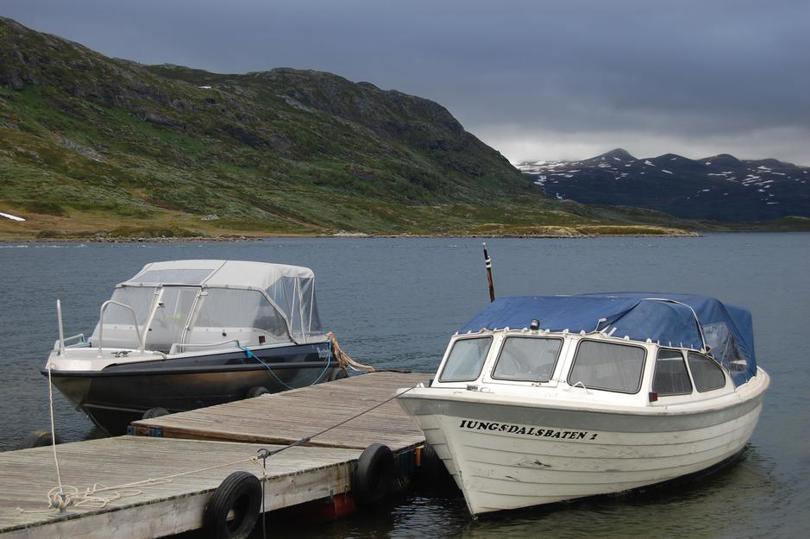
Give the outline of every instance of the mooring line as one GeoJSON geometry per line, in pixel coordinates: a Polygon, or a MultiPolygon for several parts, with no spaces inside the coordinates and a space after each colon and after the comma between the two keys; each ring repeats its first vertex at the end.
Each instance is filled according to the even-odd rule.
{"type": "Polygon", "coordinates": [[[309,436],[301,438],[288,445],[272,451],[265,448],[259,449],[259,459],[265,459],[282,452],[282,451],[308,443],[312,439],[341,426],[374,410],[416,388],[415,385],[397,393],[391,397],[338,423],[309,436]]]}
{"type": "Polygon", "coordinates": [[[58,492],[55,498],[49,490],[49,504],[53,507],[63,510],[64,498],[64,491],[59,463],[57,455],[53,398],[52,383],[52,367],[50,359],[47,364],[48,380],[48,387],[49,409],[51,436],[51,444],[54,462],[56,471],[58,487],[58,492]]]}

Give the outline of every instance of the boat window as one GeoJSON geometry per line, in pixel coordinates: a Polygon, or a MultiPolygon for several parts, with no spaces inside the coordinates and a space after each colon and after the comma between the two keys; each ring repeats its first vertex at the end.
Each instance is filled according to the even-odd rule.
{"type": "Polygon", "coordinates": [[[661,348],[658,352],[655,367],[652,391],[656,393],[660,396],[668,396],[692,394],[692,386],[683,356],[681,352],[677,350],[667,349],[661,348]]]}
{"type": "Polygon", "coordinates": [[[168,352],[173,343],[181,342],[183,332],[196,296],[200,289],[196,287],[164,287],[161,299],[161,305],[156,309],[154,318],[147,331],[146,344],[146,349],[168,352]]]}
{"type": "Polygon", "coordinates": [[[456,340],[446,361],[439,382],[456,382],[476,380],[479,376],[492,342],[492,337],[472,338],[456,340]]]}
{"type": "MultiPolygon", "coordinates": [[[[155,288],[149,287],[121,287],[114,290],[111,300],[127,305],[135,311],[138,324],[142,326],[146,322],[155,294],[155,288]]],[[[104,320],[105,324],[132,325],[133,320],[131,311],[115,304],[110,304],[107,308],[104,315],[104,320]]]]}
{"type": "Polygon", "coordinates": [[[205,269],[193,269],[173,268],[171,269],[153,269],[142,273],[133,278],[132,282],[155,284],[180,285],[199,285],[212,273],[213,269],[209,268],[205,269]]]}
{"type": "MultiPolygon", "coordinates": [[[[136,349],[140,346],[131,311],[116,304],[109,304],[104,313],[103,320],[104,324],[103,343],[104,347],[136,349]]],[[[110,299],[126,305],[134,309],[139,331],[143,331],[155,294],[155,287],[129,287],[125,286],[116,288],[110,299]]],[[[100,319],[90,339],[96,346],[98,343],[100,319]]]]}
{"type": "Polygon", "coordinates": [[[639,391],[646,353],[643,347],[610,343],[588,340],[584,340],[580,342],[568,380],[569,385],[583,385],[587,388],[626,393],[635,393],[639,391]]]}
{"type": "Polygon", "coordinates": [[[696,388],[699,392],[705,392],[721,388],[725,386],[725,376],[722,370],[717,363],[708,357],[698,353],[692,352],[688,352],[688,358],[689,368],[691,372],[696,388]]]}
{"type": "Polygon", "coordinates": [[[554,369],[563,341],[555,338],[519,337],[507,337],[502,347],[491,378],[503,380],[541,382],[548,382],[554,369]]]}
{"type": "Polygon", "coordinates": [[[290,342],[286,321],[264,295],[254,290],[209,288],[202,302],[192,328],[189,342],[199,343],[224,341],[229,338],[237,339],[244,344],[255,344],[262,341],[268,344],[276,342],[290,342]],[[259,342],[259,336],[265,337],[259,342]]]}

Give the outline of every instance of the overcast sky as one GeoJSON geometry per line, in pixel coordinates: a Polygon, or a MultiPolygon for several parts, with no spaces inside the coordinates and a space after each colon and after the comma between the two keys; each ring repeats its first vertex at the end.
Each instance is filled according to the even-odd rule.
{"type": "Polygon", "coordinates": [[[317,69],[436,100],[446,106],[469,130],[513,161],[528,159],[584,158],[620,146],[642,157],[671,152],[697,157],[725,152],[745,158],[773,157],[810,165],[810,0],[565,0],[553,1],[535,0],[219,0],[1,0],[0,13],[35,29],[67,37],[108,55],[149,63],[173,63],[220,72],[242,73],[282,66],[317,69]]]}

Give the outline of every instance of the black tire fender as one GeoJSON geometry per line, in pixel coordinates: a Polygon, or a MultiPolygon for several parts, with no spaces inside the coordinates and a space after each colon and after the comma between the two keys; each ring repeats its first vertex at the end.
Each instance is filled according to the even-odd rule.
{"type": "Polygon", "coordinates": [[[265,394],[269,394],[270,392],[266,387],[262,386],[255,386],[250,388],[246,394],[246,398],[254,398],[265,394]]]}
{"type": "Polygon", "coordinates": [[[443,462],[436,452],[435,448],[426,442],[421,450],[421,460],[420,465],[417,471],[417,478],[425,486],[440,492],[453,490],[457,489],[456,484],[443,462]]]}
{"type": "Polygon", "coordinates": [[[150,419],[159,417],[169,415],[169,411],[162,407],[155,407],[151,408],[144,412],[142,419],[150,419]]]}
{"type": "Polygon", "coordinates": [[[262,490],[260,480],[252,474],[244,471],[238,471],[227,476],[213,493],[204,510],[203,519],[203,528],[207,537],[219,539],[246,539],[253,530],[260,516],[262,490]]]}
{"type": "Polygon", "coordinates": [[[361,506],[374,505],[386,499],[393,491],[395,476],[395,466],[394,455],[388,446],[376,443],[368,446],[362,453],[358,460],[357,466],[352,477],[352,493],[357,503],[361,506]]]}
{"type": "MultiPolygon", "coordinates": [[[[27,436],[23,441],[21,446],[23,449],[48,446],[52,445],[52,436],[50,431],[34,431],[27,436]]],[[[55,442],[57,445],[63,442],[57,434],[55,442]]]]}

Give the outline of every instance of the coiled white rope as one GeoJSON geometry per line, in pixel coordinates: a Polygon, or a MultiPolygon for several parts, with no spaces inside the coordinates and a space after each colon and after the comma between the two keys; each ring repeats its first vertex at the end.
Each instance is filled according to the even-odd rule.
{"type": "Polygon", "coordinates": [[[77,487],[69,485],[61,485],[54,487],[48,492],[49,508],[40,510],[28,510],[17,507],[18,512],[30,513],[49,512],[53,509],[58,509],[62,512],[69,507],[82,507],[90,509],[101,509],[113,502],[123,498],[141,495],[145,492],[136,487],[147,487],[170,483],[176,478],[253,462],[258,464],[259,457],[254,456],[224,463],[163,476],[112,486],[106,486],[100,483],[95,483],[83,491],[77,487]]]}

